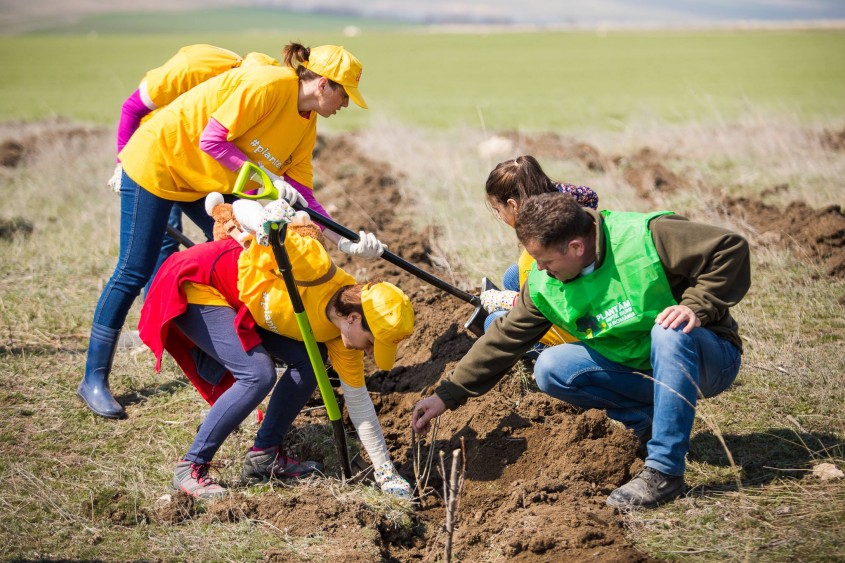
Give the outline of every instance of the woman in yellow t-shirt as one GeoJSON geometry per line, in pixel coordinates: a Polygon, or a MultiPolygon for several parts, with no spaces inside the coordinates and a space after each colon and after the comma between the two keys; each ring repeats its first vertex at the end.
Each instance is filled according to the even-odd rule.
{"type": "MultiPolygon", "coordinates": [[[[121,203],[120,250],[116,269],[102,291],[94,313],[84,376],[77,393],[94,413],[107,418],[124,418],[125,410],[112,396],[108,381],[119,332],[133,302],[154,271],[171,209],[175,204],[211,238],[212,222],[205,212],[203,198],[209,192],[231,193],[241,164],[249,160],[270,171],[283,197],[318,209],[312,194],[313,178],[311,157],[316,137],[316,116],[330,117],[348,105],[350,99],[363,108],[367,107],[358,87],[362,69],[361,62],[341,46],[327,45],[310,48],[292,42],[283,49],[283,66],[255,65],[230,69],[188,90],[159,111],[136,130],[119,154],[123,167],[120,190],[121,203]]],[[[373,259],[383,253],[383,245],[371,234],[357,243],[326,233],[346,253],[373,259]]]]}
{"type": "MultiPolygon", "coordinates": [[[[170,256],[157,273],[143,307],[139,326],[141,338],[157,356],[157,368],[166,349],[212,406],[187,453],[174,469],[173,488],[200,498],[218,498],[227,492],[207,474],[212,460],[224,440],[272,391],[266,414],[242,467],[241,480],[246,485],[274,478],[295,477],[315,470],[314,462],[296,462],[280,447],[287,430],[316,387],[316,379],[284,281],[280,277],[272,249],[257,242],[253,237],[240,237],[200,244],[170,256]],[[274,357],[284,362],[288,368],[277,382],[274,357]]],[[[410,487],[393,466],[375,410],[365,385],[363,358],[369,352],[381,370],[392,369],[398,344],[412,334],[415,316],[409,299],[398,287],[386,282],[358,284],[352,276],[335,266],[321,242],[289,228],[284,244],[306,313],[322,355],[329,358],[340,379],[349,416],[375,469],[375,479],[383,491],[405,498],[410,497],[410,487]]],[[[295,218],[292,210],[283,199],[265,207],[266,222],[290,222],[295,218]]]]}
{"type": "MultiPolygon", "coordinates": [[[[279,65],[277,60],[263,53],[252,52],[243,57],[227,49],[207,44],[194,44],[183,47],[162,65],[148,71],[137,88],[122,104],[120,118],[117,129],[117,154],[121,151],[138,127],[158,110],[168,105],[184,93],[209,79],[234,68],[253,65],[279,65]]],[[[179,242],[167,234],[157,261],[157,266],[172,253],[178,250],[179,242]]],[[[178,205],[173,205],[167,223],[177,231],[182,232],[182,213],[178,205]]],[[[122,175],[122,166],[118,158],[114,173],[108,183],[112,190],[119,193],[122,175]]]]}
{"type": "MultiPolygon", "coordinates": [[[[539,163],[533,156],[524,155],[514,159],[499,163],[489,175],[485,187],[487,201],[493,210],[497,218],[514,229],[520,205],[526,198],[544,193],[559,192],[570,193],[583,207],[598,208],[598,195],[588,187],[555,182],[546,175],[539,163]]],[[[503,290],[492,289],[482,292],[480,298],[485,309],[489,314],[484,323],[485,331],[498,317],[503,316],[513,307],[513,303],[535,262],[524,249],[517,263],[510,266],[503,275],[503,290]]],[[[541,351],[547,347],[578,340],[561,327],[553,326],[540,342],[526,354],[527,358],[534,360],[541,351]]]]}

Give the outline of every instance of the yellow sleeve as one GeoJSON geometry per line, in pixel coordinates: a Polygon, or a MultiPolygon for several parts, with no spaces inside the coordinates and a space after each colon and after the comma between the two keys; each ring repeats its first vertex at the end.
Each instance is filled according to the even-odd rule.
{"type": "Polygon", "coordinates": [[[524,250],[523,250],[518,260],[519,280],[519,284],[520,288],[524,286],[530,271],[535,262],[535,260],[524,250]]]}
{"type": "Polygon", "coordinates": [[[342,342],[342,338],[337,338],[326,343],[329,358],[333,367],[343,381],[348,385],[352,387],[363,387],[365,383],[363,364],[364,351],[358,350],[352,350],[345,347],[342,342]]]}
{"type": "Polygon", "coordinates": [[[292,271],[296,280],[302,282],[314,281],[324,276],[329,270],[333,263],[325,247],[317,240],[308,236],[301,236],[295,231],[288,229],[285,241],[285,248],[291,261],[292,271]]]}

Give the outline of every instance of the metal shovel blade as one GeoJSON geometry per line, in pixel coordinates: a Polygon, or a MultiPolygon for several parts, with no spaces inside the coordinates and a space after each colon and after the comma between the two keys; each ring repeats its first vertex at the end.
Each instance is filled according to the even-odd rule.
{"type": "MultiPolygon", "coordinates": [[[[464,325],[464,328],[479,337],[484,334],[484,322],[488,314],[487,312],[479,302],[473,313],[464,325]]],[[[488,278],[483,276],[481,284],[481,292],[491,289],[500,289],[488,278]]]]}

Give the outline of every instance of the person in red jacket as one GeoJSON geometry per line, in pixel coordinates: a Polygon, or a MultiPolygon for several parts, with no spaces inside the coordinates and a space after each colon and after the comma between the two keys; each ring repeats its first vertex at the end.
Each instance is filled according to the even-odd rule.
{"type": "MultiPolygon", "coordinates": [[[[140,336],[157,357],[157,370],[166,349],[212,406],[187,454],[175,466],[172,487],[199,498],[209,499],[224,496],[227,491],[207,474],[213,457],[226,438],[273,390],[264,419],[241,470],[241,482],[251,484],[273,478],[297,476],[314,470],[314,463],[299,463],[287,456],[280,446],[289,427],[316,387],[316,378],[287,291],[270,248],[256,242],[253,237],[229,239],[200,244],[168,257],[152,284],[141,313],[140,336]],[[283,361],[288,367],[277,383],[275,359],[283,361]]],[[[395,471],[375,411],[365,385],[363,366],[364,351],[372,354],[379,369],[391,370],[398,345],[413,331],[414,315],[410,300],[399,288],[387,282],[360,284],[351,276],[334,265],[321,241],[289,229],[284,243],[309,321],[324,358],[328,356],[340,377],[349,416],[375,468],[375,478],[383,491],[408,499],[411,485],[395,471]]],[[[283,198],[264,208],[270,222],[293,221],[293,211],[283,198]],[[273,215],[280,208],[285,212],[273,215]]]]}

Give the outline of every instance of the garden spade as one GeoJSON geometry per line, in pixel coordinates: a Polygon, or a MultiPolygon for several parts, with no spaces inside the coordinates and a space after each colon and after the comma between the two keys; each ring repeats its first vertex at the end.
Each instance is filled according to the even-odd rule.
{"type": "Polygon", "coordinates": [[[318,385],[328,416],[333,428],[335,443],[344,477],[348,479],[352,477],[352,473],[347,448],[345,432],[338,405],[326,371],[325,365],[323,361],[292,272],[290,259],[284,247],[284,240],[287,228],[287,223],[280,226],[274,224],[269,236],[269,240],[280,272],[291,300],[297,323],[303,338],[309,358],[315,373],[318,385]]]}
{"type": "MultiPolygon", "coordinates": [[[[449,284],[426,271],[410,263],[388,250],[384,250],[381,258],[399,267],[418,278],[474,306],[475,310],[463,327],[479,336],[484,333],[483,324],[487,314],[483,307],[479,298],[449,284]]],[[[267,173],[255,164],[246,161],[240,170],[235,189],[234,194],[247,199],[278,199],[278,191],[267,173]],[[254,193],[248,193],[244,191],[247,181],[256,173],[260,180],[258,190],[254,193]]],[[[305,211],[310,217],[314,221],[354,242],[358,242],[360,238],[358,234],[327,217],[311,209],[295,204],[294,209],[305,211]]]]}

